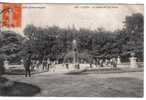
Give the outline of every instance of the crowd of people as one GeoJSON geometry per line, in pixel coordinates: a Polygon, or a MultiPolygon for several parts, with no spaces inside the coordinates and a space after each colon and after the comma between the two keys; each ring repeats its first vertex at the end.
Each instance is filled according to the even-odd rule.
{"type": "MultiPolygon", "coordinates": [[[[37,71],[39,70],[44,71],[48,71],[52,68],[54,68],[53,72],[54,70],[55,72],[56,66],[53,65],[59,64],[58,61],[50,61],[50,59],[43,59],[42,61],[31,59],[31,53],[28,53],[22,61],[21,59],[21,62],[24,66],[25,70],[25,74],[26,78],[27,76],[31,77],[31,71],[37,71]]],[[[84,63],[89,64],[89,67],[92,68],[93,68],[93,66],[94,64],[97,68],[98,66],[101,67],[106,67],[108,66],[117,67],[117,58],[112,58],[110,59],[99,59],[91,63],[92,62],[88,63],[90,62],[86,62],[84,63]]],[[[69,69],[70,68],[70,64],[68,63],[63,63],[63,65],[67,68],[65,69],[69,69]]],[[[75,64],[75,69],[80,69],[80,64],[82,63],[77,62],[79,63],[75,64]]]]}

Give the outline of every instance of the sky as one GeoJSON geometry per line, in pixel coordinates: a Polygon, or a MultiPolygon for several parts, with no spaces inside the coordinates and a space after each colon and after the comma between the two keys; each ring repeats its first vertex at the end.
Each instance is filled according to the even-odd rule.
{"type": "Polygon", "coordinates": [[[85,4],[87,5],[81,4],[23,4],[22,7],[22,24],[21,28],[19,28],[13,29],[16,31],[22,34],[23,34],[23,29],[27,26],[25,25],[31,24],[42,27],[46,27],[55,25],[60,27],[62,28],[66,28],[74,26],[74,27],[78,29],[83,28],[94,30],[101,27],[105,29],[105,30],[112,31],[123,28],[123,22],[125,18],[125,16],[130,15],[134,13],[144,13],[144,6],[139,4],[140,5],[111,5],[105,4],[101,5],[97,4],[85,4]]]}

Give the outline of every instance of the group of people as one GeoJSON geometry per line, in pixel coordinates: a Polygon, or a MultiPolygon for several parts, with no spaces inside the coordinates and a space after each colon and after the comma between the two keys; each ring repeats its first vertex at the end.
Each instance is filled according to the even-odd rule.
{"type": "MultiPolygon", "coordinates": [[[[52,61],[51,63],[49,59],[45,59],[41,62],[38,60],[32,60],[31,57],[31,53],[28,53],[25,57],[22,62],[23,62],[25,70],[25,74],[26,78],[27,76],[31,77],[31,71],[35,70],[39,70],[41,67],[41,70],[44,70],[49,71],[52,66],[53,65],[57,63],[55,62],[52,63],[52,61]]],[[[92,68],[92,64],[96,65],[96,68],[98,64],[100,67],[109,66],[109,65],[115,67],[117,67],[117,58],[112,58],[110,59],[99,59],[94,62],[90,63],[90,68],[92,68]]],[[[78,63],[75,67],[76,69],[80,69],[80,65],[78,63]]],[[[69,69],[69,64],[67,63],[65,64],[67,69],[69,69]]]]}
{"type": "Polygon", "coordinates": [[[95,63],[96,67],[98,64],[100,67],[104,67],[107,66],[105,67],[110,66],[117,67],[117,58],[113,58],[109,59],[100,59],[95,63]]]}
{"type": "Polygon", "coordinates": [[[21,62],[24,66],[25,70],[25,74],[26,78],[27,76],[31,77],[31,71],[40,70],[40,69],[46,71],[44,70],[49,70],[52,64],[50,61],[50,60],[45,59],[41,60],[43,61],[37,60],[32,59],[31,53],[28,53],[23,59],[22,61],[21,59],[21,62]]]}
{"type": "MultiPolygon", "coordinates": [[[[93,61],[89,63],[89,67],[92,68],[93,68],[93,65],[97,66],[96,67],[100,66],[98,67],[110,67],[108,66],[116,68],[117,66],[117,58],[112,58],[110,59],[99,59],[95,61],[94,59],[93,61]]],[[[75,69],[80,69],[80,64],[78,63],[76,64],[75,65],[75,69]]],[[[67,69],[69,69],[69,64],[67,63],[65,64],[67,69]]],[[[84,62],[84,64],[88,64],[88,62],[84,62]]],[[[83,60],[82,61],[83,63],[83,60]]]]}

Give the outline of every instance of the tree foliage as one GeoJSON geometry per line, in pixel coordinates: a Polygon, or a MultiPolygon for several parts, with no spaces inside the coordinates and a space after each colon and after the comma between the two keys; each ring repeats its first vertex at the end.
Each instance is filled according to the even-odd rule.
{"type": "Polygon", "coordinates": [[[130,16],[128,16],[125,18],[124,25],[125,26],[123,30],[122,29],[120,33],[117,37],[117,44],[121,46],[120,49],[121,47],[121,55],[123,55],[124,56],[129,54],[133,52],[137,55],[136,56],[142,60],[143,58],[143,51],[144,47],[143,46],[144,38],[143,34],[144,36],[144,19],[142,14],[138,13],[137,13],[135,14],[134,14],[130,16]]]}
{"type": "Polygon", "coordinates": [[[55,26],[41,28],[43,27],[37,27],[33,25],[27,25],[24,30],[24,32],[25,38],[22,37],[14,32],[10,31],[5,31],[1,32],[0,37],[0,52],[1,58],[9,59],[9,60],[22,58],[31,50],[33,59],[39,59],[40,62],[44,59],[48,58],[53,61],[58,59],[60,63],[66,61],[66,58],[70,58],[73,50],[72,43],[72,42],[75,38],[77,41],[77,46],[78,58],[80,59],[84,59],[88,61],[91,61],[92,59],[99,58],[109,58],[121,56],[125,59],[129,57],[132,52],[136,53],[136,56],[142,60],[143,58],[143,40],[144,42],[143,35],[144,30],[143,26],[144,22],[143,15],[139,13],[136,13],[125,17],[125,21],[123,22],[124,26],[124,28],[120,30],[116,30],[113,32],[107,31],[103,28],[98,28],[95,30],[91,30],[82,28],[78,30],[74,27],[65,29],[66,28],[62,28],[55,26]],[[87,55],[85,56],[82,55],[87,55]]]}
{"type": "Polygon", "coordinates": [[[11,62],[15,62],[19,61],[20,58],[19,53],[21,51],[22,47],[22,41],[24,38],[20,35],[17,34],[17,33],[10,31],[2,31],[0,35],[0,55],[1,59],[4,59],[2,60],[6,59],[10,61],[11,62]]]}
{"type": "Polygon", "coordinates": [[[32,45],[31,49],[32,49],[34,53],[39,55],[40,57],[41,55],[41,60],[45,58],[45,56],[48,57],[53,60],[60,59],[63,61],[64,58],[72,52],[72,41],[76,38],[77,42],[78,53],[82,55],[82,52],[86,52],[86,54],[91,56],[90,59],[93,58],[108,58],[120,56],[127,56],[132,52],[136,53],[139,58],[142,56],[143,52],[143,15],[142,15],[138,13],[130,16],[126,16],[124,23],[124,28],[121,30],[117,30],[113,32],[107,31],[106,32],[103,28],[99,28],[96,30],[91,31],[91,30],[82,28],[78,30],[73,27],[73,28],[64,29],[56,26],[44,28],[33,26],[35,25],[28,25],[24,30],[25,35],[27,36],[29,40],[32,45]]]}

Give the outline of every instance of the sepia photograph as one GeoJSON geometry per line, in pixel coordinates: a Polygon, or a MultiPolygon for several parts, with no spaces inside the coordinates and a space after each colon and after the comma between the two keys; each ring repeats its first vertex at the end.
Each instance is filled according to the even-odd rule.
{"type": "Polygon", "coordinates": [[[144,4],[114,4],[106,3],[100,4],[89,3],[91,4],[83,3],[56,4],[50,3],[39,4],[33,3],[0,3],[0,97],[40,97],[125,97],[144,98],[144,4]]]}

